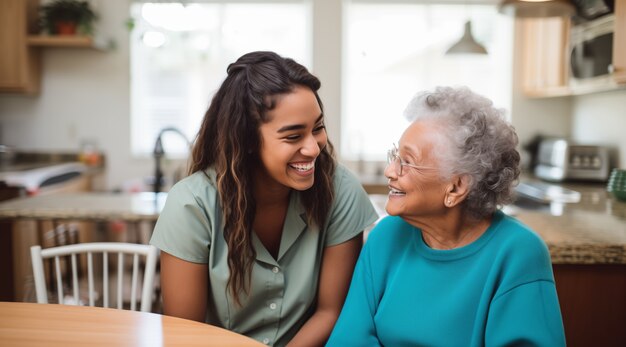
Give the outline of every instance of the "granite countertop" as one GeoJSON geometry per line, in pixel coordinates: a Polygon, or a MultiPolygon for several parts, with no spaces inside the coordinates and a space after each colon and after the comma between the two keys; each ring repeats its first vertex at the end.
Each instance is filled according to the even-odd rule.
{"type": "MultiPolygon", "coordinates": [[[[626,264],[626,202],[622,202],[613,198],[606,191],[604,183],[598,184],[565,184],[561,186],[579,192],[581,197],[580,202],[576,203],[555,203],[545,204],[537,203],[533,206],[518,207],[514,205],[504,209],[505,213],[512,215],[530,227],[539,234],[549,247],[553,264],[626,264]]],[[[386,201],[386,195],[372,194],[370,196],[380,215],[384,214],[384,205],[386,201]]]]}
{"type": "Polygon", "coordinates": [[[582,195],[579,203],[552,203],[536,209],[517,208],[511,214],[529,226],[541,236],[549,247],[553,263],[558,264],[626,264],[626,202],[618,201],[606,192],[605,183],[593,184],[568,183],[561,186],[577,191],[582,195]]]}
{"type": "Polygon", "coordinates": [[[102,221],[112,220],[137,221],[153,221],[157,219],[166,199],[167,193],[158,193],[156,201],[154,193],[147,192],[130,194],[110,193],[89,193],[80,193],[44,195],[14,199],[0,203],[0,219],[54,219],[102,221]]]}
{"type": "MultiPolygon", "coordinates": [[[[537,204],[533,206],[513,206],[506,208],[505,212],[514,216],[537,232],[547,244],[554,264],[626,264],[626,202],[617,201],[606,192],[604,184],[563,184],[564,187],[577,191],[582,196],[579,203],[565,203],[537,204]]],[[[114,220],[119,219],[129,221],[156,220],[165,202],[166,193],[160,193],[155,204],[154,193],[121,194],[105,193],[77,193],[67,194],[45,195],[15,199],[0,203],[0,219],[53,219],[114,220]]],[[[387,195],[371,194],[370,196],[379,214],[383,215],[387,195]]]]}

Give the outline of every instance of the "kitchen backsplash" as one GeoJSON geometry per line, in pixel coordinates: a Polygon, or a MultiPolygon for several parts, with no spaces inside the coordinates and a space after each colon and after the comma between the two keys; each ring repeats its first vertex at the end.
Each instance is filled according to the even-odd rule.
{"type": "Polygon", "coordinates": [[[618,151],[618,161],[617,165],[622,168],[626,168],[626,90],[617,90],[615,91],[579,96],[572,98],[572,137],[576,140],[581,142],[608,145],[616,147],[618,151]]]}

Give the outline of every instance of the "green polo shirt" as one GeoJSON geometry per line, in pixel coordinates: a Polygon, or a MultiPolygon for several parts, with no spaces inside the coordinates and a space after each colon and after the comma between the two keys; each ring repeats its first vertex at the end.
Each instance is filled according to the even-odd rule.
{"type": "Polygon", "coordinates": [[[158,220],[150,243],[172,255],[190,262],[207,264],[209,268],[209,290],[206,322],[243,334],[269,345],[282,346],[289,342],[315,310],[319,275],[324,248],[345,242],[356,236],[377,219],[377,215],[368,197],[356,177],[343,166],[338,165],[334,176],[335,198],[324,232],[320,232],[319,227],[307,225],[305,211],[300,201],[300,192],[292,191],[282,234],[278,259],[272,257],[253,232],[253,244],[257,254],[252,271],[250,294],[242,300],[242,307],[236,306],[226,286],[229,275],[227,260],[228,248],[223,236],[221,210],[215,185],[215,170],[196,173],[178,182],[170,191],[164,208],[158,220]]]}

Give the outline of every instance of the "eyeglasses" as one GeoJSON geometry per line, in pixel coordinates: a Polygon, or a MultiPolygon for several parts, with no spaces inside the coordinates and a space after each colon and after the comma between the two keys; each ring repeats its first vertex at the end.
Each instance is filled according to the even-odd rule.
{"type": "Polygon", "coordinates": [[[387,157],[388,164],[392,166],[395,172],[398,176],[403,176],[403,167],[405,166],[416,169],[420,170],[437,169],[434,167],[421,166],[410,164],[405,162],[399,157],[398,150],[395,144],[394,144],[392,149],[388,150],[387,157]]]}

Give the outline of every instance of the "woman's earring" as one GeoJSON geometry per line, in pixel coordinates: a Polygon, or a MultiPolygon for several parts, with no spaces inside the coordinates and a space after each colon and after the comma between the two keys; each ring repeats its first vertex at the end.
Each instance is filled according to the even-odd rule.
{"type": "Polygon", "coordinates": [[[451,199],[448,199],[447,201],[447,205],[450,206],[452,203],[451,199]]]}

